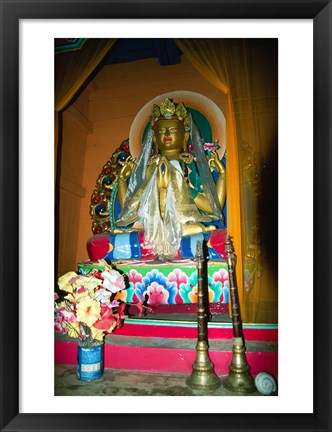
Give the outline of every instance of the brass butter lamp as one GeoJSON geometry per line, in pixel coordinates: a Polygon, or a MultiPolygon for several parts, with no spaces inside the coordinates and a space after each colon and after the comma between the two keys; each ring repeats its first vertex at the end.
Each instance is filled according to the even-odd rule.
{"type": "Polygon", "coordinates": [[[232,316],[233,336],[232,361],[229,367],[229,375],[224,379],[223,384],[226,389],[234,393],[243,394],[252,393],[256,391],[256,388],[254,380],[250,373],[250,367],[247,362],[245,351],[246,351],[244,342],[242,325],[235,274],[235,263],[236,259],[232,242],[230,236],[227,236],[226,241],[226,248],[229,278],[229,286],[232,316]]]}
{"type": "Polygon", "coordinates": [[[204,271],[203,267],[204,261],[203,246],[201,241],[198,241],[196,247],[196,261],[198,281],[198,307],[197,312],[198,334],[198,338],[196,348],[196,358],[194,363],[193,363],[191,375],[187,378],[186,382],[189,387],[196,390],[211,391],[221,387],[221,381],[214,371],[214,366],[209,356],[208,351],[207,324],[207,313],[205,305],[205,291],[207,292],[208,287],[206,282],[207,276],[204,271]]]}

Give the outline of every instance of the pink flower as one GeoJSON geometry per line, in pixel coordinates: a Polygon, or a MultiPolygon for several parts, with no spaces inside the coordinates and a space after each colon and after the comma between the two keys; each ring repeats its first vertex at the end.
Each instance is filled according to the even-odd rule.
{"type": "Polygon", "coordinates": [[[70,311],[68,310],[64,307],[60,307],[55,309],[56,312],[59,320],[69,322],[75,321],[76,317],[73,311],[70,311]]]}
{"type": "Polygon", "coordinates": [[[57,317],[54,322],[54,327],[55,331],[61,332],[62,334],[66,334],[67,332],[67,327],[62,319],[63,318],[57,317]]]}

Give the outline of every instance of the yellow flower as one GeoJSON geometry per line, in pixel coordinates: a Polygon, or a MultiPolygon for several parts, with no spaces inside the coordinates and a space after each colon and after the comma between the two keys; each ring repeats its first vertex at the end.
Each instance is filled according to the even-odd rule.
{"type": "Polygon", "coordinates": [[[77,303],[81,301],[86,297],[89,296],[89,291],[86,289],[82,289],[80,290],[74,294],[75,302],[77,302],[77,303]]]}
{"type": "Polygon", "coordinates": [[[72,321],[74,322],[68,323],[66,324],[68,329],[68,336],[73,338],[77,338],[80,334],[79,323],[76,321],[72,321]]]}
{"type": "Polygon", "coordinates": [[[94,327],[91,327],[91,330],[93,339],[95,339],[99,341],[103,341],[104,337],[104,331],[98,329],[94,327]]]}
{"type": "Polygon", "coordinates": [[[100,306],[99,302],[96,301],[91,299],[90,297],[86,296],[78,303],[77,304],[76,308],[78,321],[79,321],[86,324],[90,327],[93,325],[100,316],[100,306]]]}
{"type": "Polygon", "coordinates": [[[64,298],[72,303],[77,303],[87,296],[90,296],[91,298],[90,290],[80,289],[79,292],[75,292],[67,294],[64,298]]]}
{"type": "Polygon", "coordinates": [[[93,276],[90,277],[86,276],[80,276],[75,280],[74,285],[76,287],[83,287],[89,290],[94,289],[98,286],[101,285],[102,281],[99,279],[93,276]]]}
{"type": "Polygon", "coordinates": [[[103,267],[103,271],[112,272],[114,271],[113,267],[106,262],[105,260],[101,259],[102,260],[98,260],[98,264],[103,267]]]}
{"type": "Polygon", "coordinates": [[[73,287],[71,283],[70,284],[71,279],[78,277],[76,276],[78,275],[74,272],[69,272],[65,274],[58,279],[58,285],[61,290],[71,293],[73,292],[73,287]]]}
{"type": "Polygon", "coordinates": [[[76,303],[76,299],[74,294],[70,293],[68,294],[63,298],[65,299],[72,303],[76,303]]]}

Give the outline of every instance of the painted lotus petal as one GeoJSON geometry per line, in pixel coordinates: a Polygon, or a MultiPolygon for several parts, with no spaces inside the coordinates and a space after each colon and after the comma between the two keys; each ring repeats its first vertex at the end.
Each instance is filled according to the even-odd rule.
{"type": "Polygon", "coordinates": [[[191,288],[193,289],[188,293],[188,297],[191,303],[197,303],[198,301],[198,288],[199,287],[195,286],[191,288]]]}
{"type": "Polygon", "coordinates": [[[165,286],[160,285],[156,282],[153,282],[144,293],[144,294],[148,294],[149,298],[148,303],[149,305],[164,304],[168,304],[168,302],[169,292],[163,287],[165,286]]]}
{"type": "Polygon", "coordinates": [[[87,324],[90,328],[96,321],[100,316],[100,306],[99,302],[96,301],[91,299],[91,298],[87,296],[81,300],[77,305],[76,310],[77,315],[77,319],[83,323],[87,324]]]}
{"type": "Polygon", "coordinates": [[[147,273],[143,278],[142,282],[146,285],[150,285],[154,281],[161,285],[165,286],[167,284],[168,280],[166,276],[162,273],[156,269],[153,269],[153,270],[147,273]]]}
{"type": "MultiPolygon", "coordinates": [[[[157,300],[158,294],[157,296],[155,292],[153,296],[154,297],[153,304],[155,304],[162,302],[164,304],[173,304],[178,291],[177,289],[177,285],[175,281],[169,281],[167,277],[162,273],[155,268],[144,276],[141,283],[136,284],[135,296],[139,301],[143,299],[146,292],[146,286],[161,286],[169,295],[164,294],[164,299],[157,300]],[[166,298],[167,298],[167,302],[165,303],[166,298]]],[[[150,301],[149,299],[149,304],[152,304],[150,301]]]]}
{"type": "Polygon", "coordinates": [[[215,282],[219,282],[224,283],[226,281],[228,281],[228,272],[224,269],[219,269],[218,271],[213,273],[213,279],[215,282]]]}
{"type": "Polygon", "coordinates": [[[137,281],[138,282],[142,282],[142,274],[138,272],[134,269],[131,269],[128,275],[129,281],[135,285],[137,281]]]}
{"type": "Polygon", "coordinates": [[[204,149],[205,150],[212,151],[217,149],[217,147],[215,143],[204,143],[203,147],[204,149]]]}
{"type": "Polygon", "coordinates": [[[227,280],[224,284],[223,291],[223,299],[222,303],[228,303],[229,301],[229,283],[227,280]]]}
{"type": "Polygon", "coordinates": [[[175,282],[179,290],[181,283],[187,283],[188,277],[186,273],[179,269],[176,269],[170,273],[168,277],[169,282],[175,282]]]}

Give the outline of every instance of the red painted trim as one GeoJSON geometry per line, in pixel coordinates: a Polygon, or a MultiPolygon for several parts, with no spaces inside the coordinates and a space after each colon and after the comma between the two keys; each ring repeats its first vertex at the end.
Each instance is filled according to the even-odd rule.
{"type": "Polygon", "coordinates": [[[58,341],[56,340],[55,339],[54,354],[55,363],[70,364],[76,364],[77,362],[77,343],[73,342],[58,341]]]}
{"type": "MultiPolygon", "coordinates": [[[[161,372],[182,373],[191,373],[196,354],[194,350],[180,349],[144,347],[137,347],[114,345],[109,345],[105,344],[104,366],[107,368],[161,372]]],[[[251,368],[251,373],[255,375],[263,371],[270,373],[277,378],[278,374],[278,353],[274,352],[247,352],[247,361],[251,368]]],[[[74,342],[55,341],[55,363],[76,364],[77,360],[77,344],[74,342]]],[[[228,367],[232,359],[232,351],[209,351],[210,358],[214,364],[216,375],[227,375],[229,371],[228,367]]]]}
{"type": "MultiPolygon", "coordinates": [[[[131,324],[129,325],[124,325],[122,328],[118,329],[114,332],[114,336],[118,335],[121,336],[134,336],[149,337],[172,338],[197,338],[197,327],[170,326],[135,324],[131,324]]],[[[243,328],[244,340],[255,340],[262,341],[266,340],[271,341],[278,341],[278,329],[243,328]]],[[[210,327],[208,331],[209,339],[233,339],[233,328],[212,328],[210,327]]]]}

